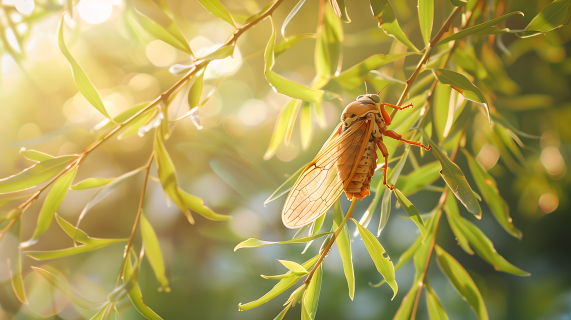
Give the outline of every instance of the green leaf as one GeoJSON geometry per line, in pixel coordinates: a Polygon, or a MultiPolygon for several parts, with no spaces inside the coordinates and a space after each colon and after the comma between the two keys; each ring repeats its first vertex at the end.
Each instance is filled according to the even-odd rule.
{"type": "Polygon", "coordinates": [[[84,297],[72,289],[67,280],[61,274],[59,278],[51,272],[44,269],[32,266],[31,268],[35,271],[60,291],[66,296],[77,306],[83,309],[90,310],[98,310],[102,308],[106,305],[106,302],[95,302],[88,299],[84,297]]]}
{"type": "Polygon", "coordinates": [[[450,2],[453,6],[460,7],[465,5],[470,1],[468,0],[450,0],[450,2]]]}
{"type": "Polygon", "coordinates": [[[397,270],[401,267],[413,257],[418,249],[423,245],[422,240],[423,242],[423,239],[420,235],[415,242],[402,254],[398,261],[396,267],[395,265],[395,270],[397,270]]]}
{"type": "Polygon", "coordinates": [[[302,301],[302,313],[301,320],[311,320],[315,319],[319,298],[321,287],[323,270],[323,263],[317,269],[305,291],[302,301]]]}
{"type": "Polygon", "coordinates": [[[71,190],[82,190],[94,188],[106,185],[110,183],[116,179],[117,178],[89,178],[87,179],[82,181],[76,184],[71,186],[71,190]]]}
{"type": "Polygon", "coordinates": [[[466,106],[461,112],[457,119],[453,123],[450,129],[448,134],[444,140],[443,145],[447,144],[454,140],[460,133],[466,130],[468,124],[471,119],[472,112],[472,108],[466,106]]]}
{"type": "Polygon", "coordinates": [[[55,158],[54,157],[45,153],[31,149],[27,149],[23,147],[20,150],[20,154],[22,154],[26,159],[37,162],[40,162],[48,160],[55,158]]]}
{"type": "MultiPolygon", "coordinates": [[[[96,130],[104,130],[111,129],[116,126],[116,123],[122,123],[129,119],[136,114],[142,110],[150,104],[149,102],[144,102],[126,110],[113,117],[113,122],[109,121],[109,119],[105,119],[93,128],[96,130]]],[[[130,125],[125,125],[128,126],[130,125]]]]}
{"type": "Polygon", "coordinates": [[[430,320],[447,320],[449,319],[442,306],[438,297],[434,291],[428,280],[429,279],[425,279],[425,288],[426,292],[427,306],[430,320]]]}
{"type": "MultiPolygon", "coordinates": [[[[309,231],[308,235],[313,235],[318,234],[325,220],[326,214],[322,214],[319,218],[317,218],[314,222],[310,224],[309,231]]],[[[308,241],[302,253],[303,255],[308,249],[313,242],[314,241],[308,241]]]]}
{"type": "Polygon", "coordinates": [[[26,242],[21,244],[22,247],[27,247],[36,243],[49,227],[56,211],[63,201],[75,177],[79,167],[76,167],[66,173],[55,182],[49,192],[45,200],[39,215],[37,225],[31,239],[26,242]]]}
{"type": "Polygon", "coordinates": [[[64,231],[69,236],[73,239],[79,242],[86,244],[91,242],[91,238],[83,231],[82,230],[75,227],[70,223],[61,217],[57,214],[55,214],[55,217],[57,222],[64,231]]]}
{"type": "Polygon", "coordinates": [[[535,31],[545,33],[561,27],[570,23],[571,17],[571,12],[570,8],[571,0],[556,0],[551,3],[542,9],[539,14],[535,17],[525,29],[527,31],[535,31]]]}
{"type": "Polygon", "coordinates": [[[223,59],[233,55],[235,47],[235,43],[230,45],[225,45],[221,46],[211,53],[199,58],[201,60],[214,60],[223,59]]]}
{"type": "Polygon", "coordinates": [[[147,32],[157,38],[190,55],[194,56],[190,47],[184,36],[178,27],[168,14],[166,13],[151,0],[134,0],[132,2],[137,13],[134,14],[136,20],[147,32]]]}
{"type": "Polygon", "coordinates": [[[280,263],[293,272],[303,273],[308,272],[303,266],[295,262],[286,260],[278,260],[280,263]]]}
{"type": "Polygon", "coordinates": [[[200,3],[211,13],[217,17],[227,22],[231,25],[236,28],[236,26],[232,18],[232,17],[226,8],[221,4],[219,0],[199,0],[200,3]]]}
{"type": "Polygon", "coordinates": [[[394,11],[389,1],[390,0],[370,0],[370,4],[374,15],[379,21],[379,26],[383,29],[386,34],[396,39],[413,51],[418,52],[418,50],[410,41],[406,36],[400,27],[398,22],[394,11]]]}
{"type": "Polygon", "coordinates": [[[307,150],[310,146],[313,134],[312,113],[311,106],[308,102],[303,102],[301,107],[300,124],[300,130],[302,145],[302,150],[307,150]]]}
{"type": "Polygon", "coordinates": [[[25,291],[24,283],[22,275],[21,254],[21,250],[19,246],[21,239],[21,220],[18,216],[9,230],[2,230],[2,235],[0,235],[0,240],[2,240],[2,245],[0,254],[4,264],[7,264],[9,274],[10,278],[11,286],[15,295],[20,302],[24,304],[28,304],[28,302],[25,291]]]}
{"type": "MultiPolygon", "coordinates": [[[[286,51],[290,49],[294,46],[301,40],[307,38],[316,38],[316,35],[313,33],[309,33],[307,34],[303,34],[289,37],[289,38],[276,44],[274,48],[274,54],[276,58],[282,54],[286,51]]],[[[263,52],[262,50],[261,53],[263,52]]]]}
{"type": "Polygon", "coordinates": [[[512,12],[486,22],[467,28],[452,35],[444,39],[440,40],[436,46],[463,38],[464,37],[477,34],[481,32],[484,32],[491,27],[495,26],[502,21],[512,16],[520,14],[523,16],[523,13],[519,11],[515,12],[512,12]]]}
{"type": "Polygon", "coordinates": [[[473,177],[483,198],[486,202],[495,218],[506,231],[513,236],[521,239],[522,235],[521,231],[516,228],[513,224],[509,212],[509,207],[502,197],[500,196],[495,179],[478,163],[475,160],[465,149],[462,149],[468,161],[468,164],[473,177]]]}
{"type": "Polygon", "coordinates": [[[200,104],[200,100],[203,89],[203,83],[204,75],[206,70],[204,70],[196,79],[195,81],[190,88],[189,92],[188,93],[188,102],[190,109],[192,109],[200,104]]]}
{"type": "Polygon", "coordinates": [[[424,138],[428,141],[432,148],[432,152],[436,158],[441,162],[442,170],[439,172],[453,193],[462,203],[466,207],[470,213],[474,214],[477,218],[481,218],[481,209],[477,199],[476,198],[473,191],[467,181],[466,178],[460,168],[453,162],[447,156],[433,141],[428,138],[423,131],[424,138]]]}
{"type": "Polygon", "coordinates": [[[475,310],[476,314],[480,320],[487,320],[489,319],[486,307],[482,297],[476,285],[468,273],[459,262],[446,252],[440,246],[436,245],[435,248],[438,264],[443,272],[458,291],[462,297],[468,301],[471,307],[475,310]]]}
{"type": "Polygon", "coordinates": [[[275,36],[276,38],[275,26],[270,15],[270,20],[272,24],[272,33],[265,51],[265,76],[274,91],[291,97],[309,102],[317,102],[322,100],[324,93],[324,91],[312,89],[284,78],[278,75],[271,70],[275,63],[274,50],[275,36]]]}
{"type": "MultiPolygon", "coordinates": [[[[336,239],[336,243],[342,260],[344,272],[348,285],[350,297],[352,301],[354,297],[355,287],[355,282],[354,269],[352,259],[351,247],[351,243],[349,231],[347,224],[346,223],[336,239]]],[[[344,216],[339,199],[334,203],[333,229],[336,230],[343,220],[344,216]]]]}
{"type": "Polygon", "coordinates": [[[435,161],[422,166],[408,175],[400,176],[398,181],[396,185],[402,193],[403,195],[408,196],[413,194],[419,191],[426,186],[430,185],[436,181],[440,176],[439,172],[441,167],[438,161],[435,161]]]}
{"type": "Polygon", "coordinates": [[[181,210],[185,215],[190,224],[194,224],[194,219],[186,206],[182,196],[180,193],[178,185],[174,166],[164,144],[163,137],[158,130],[155,133],[154,149],[157,169],[160,181],[165,192],[181,210]]]}
{"type": "Polygon", "coordinates": [[[396,295],[398,291],[398,287],[395,278],[395,272],[393,264],[388,255],[376,237],[367,229],[362,226],[354,219],[352,219],[356,224],[360,234],[371,257],[377,269],[383,276],[386,281],[390,286],[394,292],[393,299],[396,295]]]}
{"type": "Polygon", "coordinates": [[[454,111],[454,106],[451,106],[451,96],[452,88],[443,84],[438,82],[435,88],[435,93],[434,102],[432,106],[432,122],[439,141],[444,141],[444,136],[449,113],[454,111]]]}
{"type": "Polygon", "coordinates": [[[223,215],[216,213],[211,209],[209,207],[205,206],[203,200],[195,196],[191,195],[187,193],[183,190],[179,188],[179,193],[185,206],[194,212],[199,214],[205,218],[209,220],[216,221],[224,221],[232,219],[232,217],[227,215],[223,215]]]}
{"type": "Polygon", "coordinates": [[[112,303],[108,303],[101,309],[92,317],[91,316],[90,320],[103,320],[108,319],[113,310],[114,306],[114,304],[112,303]]]}
{"type": "Polygon", "coordinates": [[[353,89],[359,86],[361,86],[371,71],[379,68],[382,66],[401,58],[416,54],[415,52],[409,52],[407,53],[394,54],[386,56],[382,54],[376,54],[340,73],[338,77],[335,77],[336,81],[348,89],[353,89]]]}
{"type": "Polygon", "coordinates": [[[342,24],[336,16],[331,8],[325,6],[324,11],[323,24],[318,26],[315,54],[315,59],[316,78],[313,82],[315,87],[320,88],[327,84],[331,76],[337,73],[340,60],[342,56],[343,28],[342,24]]]}
{"type": "Polygon", "coordinates": [[[310,236],[301,238],[297,238],[280,242],[275,242],[265,241],[253,238],[250,238],[238,244],[234,249],[234,251],[244,248],[252,248],[261,247],[269,245],[280,244],[303,243],[317,239],[334,233],[332,232],[325,232],[314,235],[310,236]]]}
{"type": "Polygon", "coordinates": [[[79,91],[89,103],[111,121],[113,120],[108,113],[97,91],[81,67],[73,57],[65,45],[63,31],[65,12],[60,21],[58,35],[58,40],[59,48],[70,64],[75,83],[79,91]]]}
{"type": "MultiPolygon", "coordinates": [[[[129,299],[137,311],[141,314],[148,319],[153,320],[162,320],[162,318],[158,315],[150,308],[144,303],[141,291],[139,286],[137,282],[136,284],[132,286],[128,292],[129,299]]],[[[130,282],[131,277],[133,276],[133,272],[130,260],[130,255],[128,254],[126,258],[127,260],[124,271],[124,278],[125,282],[130,282]]]]}
{"type": "Polygon", "coordinates": [[[383,230],[387,223],[390,216],[392,206],[391,203],[391,197],[392,191],[388,189],[383,186],[379,187],[385,190],[383,194],[381,205],[381,210],[380,221],[377,234],[379,236],[382,230],[383,230]]]}
{"type": "Polygon", "coordinates": [[[144,243],[145,249],[145,253],[154,271],[155,275],[157,279],[160,283],[162,288],[168,288],[169,283],[165,275],[165,269],[162,255],[158,239],[155,232],[150,223],[147,219],[144,214],[142,214],[140,223],[142,236],[144,243]]]}
{"type": "Polygon", "coordinates": [[[301,8],[307,3],[307,0],[300,0],[294,7],[290,12],[284,21],[281,29],[281,33],[284,39],[288,40],[288,39],[285,35],[285,31],[286,29],[296,17],[301,8]]]}
{"type": "Polygon", "coordinates": [[[418,7],[420,27],[424,42],[427,46],[431,38],[431,34],[433,25],[434,13],[434,0],[418,0],[418,7]]]}
{"type": "Polygon", "coordinates": [[[134,170],[126,173],[116,178],[111,182],[95,193],[93,197],[86,205],[79,216],[77,225],[78,225],[90,209],[105,198],[112,193],[122,184],[127,180],[138,173],[145,169],[143,166],[139,168],[134,170]]]}
{"type": "Polygon", "coordinates": [[[423,238],[427,237],[426,236],[426,229],[423,220],[415,206],[404,196],[400,190],[396,189],[394,191],[397,198],[400,204],[413,221],[417,226],[421,232],[423,238]]]}
{"type": "Polygon", "coordinates": [[[479,88],[478,88],[463,75],[459,73],[450,70],[444,69],[433,69],[434,72],[440,83],[451,86],[453,88],[461,94],[467,99],[480,104],[484,106],[488,116],[488,120],[490,121],[490,117],[488,103],[485,97],[479,88]]]}
{"type": "Polygon", "coordinates": [[[307,166],[307,164],[298,169],[294,174],[293,174],[273,192],[271,196],[264,202],[264,206],[265,205],[271,202],[288,193],[291,189],[300,175],[307,166]]]}
{"type": "Polygon", "coordinates": [[[273,320],[283,320],[285,316],[291,307],[292,305],[292,303],[289,303],[273,320]]]}
{"type": "Polygon", "coordinates": [[[450,226],[453,232],[458,243],[464,251],[471,255],[475,254],[469,244],[468,240],[464,233],[462,232],[462,228],[459,224],[460,215],[456,200],[454,197],[447,197],[444,207],[445,212],[450,226]]]}
{"type": "MultiPolygon", "coordinates": [[[[279,295],[292,286],[300,279],[304,276],[301,275],[297,276],[292,274],[290,277],[284,279],[279,282],[267,293],[263,296],[257,300],[244,304],[239,304],[239,311],[244,311],[252,309],[266,303],[279,295]]],[[[318,255],[305,262],[302,266],[305,270],[309,269],[316,263],[320,256],[318,255]]]]}
{"type": "Polygon", "coordinates": [[[351,23],[351,19],[348,16],[347,11],[345,5],[345,0],[330,0],[331,7],[332,7],[336,15],[343,21],[347,23],[351,23]]]}
{"type": "Polygon", "coordinates": [[[125,139],[134,135],[138,135],[141,137],[147,132],[141,132],[141,128],[148,125],[154,118],[155,120],[160,110],[158,109],[153,109],[143,114],[126,126],[126,128],[118,137],[119,141],[125,139]]]}
{"type": "Polygon", "coordinates": [[[75,156],[64,156],[40,162],[28,168],[17,174],[0,180],[0,194],[1,194],[24,190],[32,188],[48,180],[58,174],[74,160],[78,157],[75,156]]]}
{"type": "Polygon", "coordinates": [[[293,124],[301,105],[301,101],[297,100],[291,100],[284,108],[281,112],[277,119],[275,128],[268,147],[264,155],[264,160],[269,160],[275,153],[280,144],[284,141],[288,131],[288,128],[293,128],[293,124]]]}

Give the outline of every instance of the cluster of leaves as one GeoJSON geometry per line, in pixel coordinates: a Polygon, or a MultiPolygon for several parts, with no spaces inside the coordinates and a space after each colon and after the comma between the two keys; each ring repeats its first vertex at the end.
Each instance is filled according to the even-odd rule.
{"type": "MultiPolygon", "coordinates": [[[[32,268],[79,307],[95,313],[91,319],[108,319],[122,299],[128,298],[136,309],[148,319],[162,319],[143,302],[138,280],[141,259],[147,258],[163,290],[170,290],[155,230],[142,211],[148,179],[159,180],[166,195],[185,215],[189,223],[194,224],[193,212],[213,221],[229,220],[228,216],[218,214],[204,205],[201,199],[189,194],[179,187],[174,166],[165,145],[178,121],[189,117],[200,130],[198,111],[212,95],[213,91],[201,100],[206,69],[211,61],[223,59],[233,55],[238,37],[268,17],[271,22],[271,35],[264,52],[264,75],[274,91],[292,98],[282,110],[264,158],[271,158],[280,144],[289,142],[299,114],[303,149],[311,144],[314,122],[325,128],[325,115],[321,101],[339,98],[334,92],[343,90],[354,93],[365,80],[378,89],[388,84],[393,89],[402,88],[403,82],[380,74],[375,70],[392,62],[411,56],[421,57],[420,62],[405,87],[399,105],[406,101],[418,106],[412,113],[393,114],[392,128],[430,145],[437,160],[420,167],[413,153],[407,148],[397,156],[397,142],[387,142],[391,163],[398,161],[390,171],[388,182],[396,187],[394,192],[398,201],[421,232],[419,238],[401,257],[395,267],[375,235],[367,229],[380,200],[381,214],[377,237],[389,220],[392,191],[384,189],[379,174],[374,178],[372,202],[360,221],[352,220],[357,228],[352,236],[346,223],[352,214],[344,215],[339,201],[335,204],[330,232],[320,232],[325,221],[325,216],[299,231],[293,239],[279,243],[306,243],[305,252],[313,241],[325,237],[320,253],[303,263],[279,260],[289,270],[285,274],[262,277],[280,280],[273,289],[257,301],[239,305],[242,311],[260,306],[292,287],[305,276],[312,275],[290,295],[277,319],[282,319],[290,308],[301,302],[303,319],[315,319],[323,272],[322,260],[327,253],[327,243],[337,242],[352,300],[355,290],[355,278],[351,250],[351,237],[360,234],[378,271],[397,295],[395,271],[413,257],[417,272],[414,283],[395,317],[404,319],[415,313],[421,288],[425,287],[430,318],[448,318],[426,276],[431,256],[435,251],[439,267],[482,319],[487,319],[486,308],[474,282],[463,267],[449,254],[436,244],[436,234],[443,210],[461,247],[469,254],[476,253],[498,270],[518,275],[528,275],[499,256],[491,242],[477,226],[461,215],[456,200],[479,219],[483,214],[478,201],[485,201],[501,226],[516,238],[522,234],[513,226],[506,203],[498,192],[494,179],[465,148],[472,130],[484,130],[490,142],[500,150],[503,161],[513,161],[513,155],[520,158],[519,137],[530,138],[508,122],[493,106],[499,79],[507,77],[489,41],[502,33],[516,33],[525,38],[550,31],[568,22],[569,1],[556,0],[541,11],[524,30],[499,29],[506,19],[519,13],[504,14],[480,0],[450,0],[455,9],[433,38],[434,1],[419,1],[419,20],[425,45],[423,50],[417,49],[400,26],[389,0],[371,0],[371,8],[383,31],[411,51],[388,55],[377,54],[347,69],[342,68],[343,23],[351,22],[343,0],[321,1],[318,26],[315,33],[286,37],[286,29],[308,1],[300,0],[283,23],[281,30],[284,41],[276,43],[276,32],[272,13],[284,0],[273,0],[238,27],[234,16],[217,0],[198,0],[209,12],[236,28],[225,43],[201,58],[195,56],[164,0],[134,0],[127,3],[122,16],[125,24],[134,35],[145,32],[186,53],[194,61],[189,65],[174,65],[169,69],[173,74],[186,73],[173,86],[152,101],[135,106],[113,117],[108,112],[95,86],[67,48],[64,36],[66,15],[62,16],[58,31],[58,45],[69,63],[77,89],[94,108],[108,119],[94,128],[100,138],[77,155],[55,157],[35,150],[22,150],[22,155],[37,164],[13,176],[0,180],[1,206],[13,207],[0,213],[0,240],[4,249],[1,259],[8,262],[12,289],[21,303],[27,303],[21,263],[23,254],[37,260],[52,260],[100,249],[115,243],[127,243],[116,287],[104,301],[91,301],[72,289],[65,276],[54,268],[32,268]],[[91,208],[111,194],[123,183],[138,175],[144,175],[140,202],[131,234],[128,238],[102,239],[91,237],[78,226],[91,208]],[[114,178],[90,178],[74,184],[74,179],[84,160],[95,148],[116,135],[120,139],[136,135],[143,137],[153,131],[153,149],[143,166],[114,178]],[[315,77],[309,87],[282,77],[273,70],[276,58],[305,38],[315,38],[315,77]],[[84,208],[74,225],[55,213],[69,192],[99,188],[84,208]],[[52,251],[33,251],[27,249],[41,240],[54,218],[63,231],[78,245],[65,249],[52,251]],[[42,193],[47,193],[31,238],[23,242],[21,234],[21,216],[42,193]],[[441,200],[429,215],[421,215],[407,197],[423,190],[441,193],[441,200]],[[187,92],[189,111],[178,119],[169,119],[168,111],[176,96],[187,92]],[[464,153],[481,197],[470,186],[462,170],[453,161],[459,149],[464,153]],[[482,112],[490,122],[494,130],[471,127],[470,120],[482,112]],[[459,32],[449,31],[461,12],[463,22],[459,32]],[[415,169],[412,173],[400,176],[408,159],[415,169]],[[446,183],[445,189],[433,185],[440,175],[446,183]],[[153,162],[157,170],[158,178],[150,177],[153,162]],[[134,239],[140,228],[140,239],[134,239]],[[298,238],[304,231],[309,235],[298,238]]],[[[67,1],[64,7],[49,1],[26,19],[29,24],[50,12],[73,11],[74,1],[67,1]]],[[[278,243],[248,238],[235,249],[259,247],[278,243]]],[[[267,201],[274,200],[288,191],[297,175],[293,174],[267,201]]],[[[2,37],[5,50],[19,62],[23,57],[2,37]]],[[[20,46],[24,36],[14,32],[20,46]]]]}

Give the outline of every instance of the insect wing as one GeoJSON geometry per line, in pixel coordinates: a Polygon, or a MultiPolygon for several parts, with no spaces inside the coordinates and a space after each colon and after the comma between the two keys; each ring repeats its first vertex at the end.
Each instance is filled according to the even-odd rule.
{"type": "Polygon", "coordinates": [[[293,187],[285,203],[282,213],[282,220],[285,226],[292,229],[299,228],[312,222],[326,212],[334,203],[339,197],[343,191],[343,182],[339,177],[337,173],[337,160],[342,156],[347,154],[347,150],[353,145],[358,144],[362,144],[366,136],[363,132],[368,132],[367,127],[370,124],[363,121],[357,121],[342,133],[340,125],[315,158],[300,176],[293,187]]]}

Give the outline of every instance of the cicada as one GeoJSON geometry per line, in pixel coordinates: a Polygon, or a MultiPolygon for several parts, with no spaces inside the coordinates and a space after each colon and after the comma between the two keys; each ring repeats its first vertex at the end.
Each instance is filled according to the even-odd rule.
{"type": "Polygon", "coordinates": [[[385,160],[383,172],[383,184],[392,191],[395,186],[388,186],[387,181],[388,151],[383,142],[383,137],[387,137],[430,150],[420,143],[403,139],[401,135],[387,128],[391,123],[391,118],[385,108],[387,106],[400,110],[414,106],[412,104],[402,107],[386,103],[380,103],[379,93],[359,95],[355,101],[347,105],[341,116],[341,121],[314,159],[309,163],[292,188],[287,198],[282,211],[282,220],[285,226],[292,229],[299,228],[314,221],[326,212],[344,192],[349,200],[356,198],[361,200],[370,194],[370,183],[377,166],[377,147],[385,160]]]}

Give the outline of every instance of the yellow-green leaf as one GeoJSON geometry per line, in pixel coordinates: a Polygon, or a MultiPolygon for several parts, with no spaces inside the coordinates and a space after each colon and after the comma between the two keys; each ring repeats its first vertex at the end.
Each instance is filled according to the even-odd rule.
{"type": "Polygon", "coordinates": [[[300,0],[294,7],[290,12],[282,24],[281,33],[284,38],[284,39],[289,40],[285,35],[285,31],[286,29],[293,21],[302,7],[307,3],[307,0],[300,0]]]}
{"type": "MultiPolygon", "coordinates": [[[[347,224],[343,228],[336,239],[336,243],[342,260],[344,272],[348,285],[350,297],[352,301],[354,297],[355,287],[355,282],[354,269],[352,259],[351,247],[351,243],[349,231],[347,224]]],[[[339,198],[335,203],[334,208],[333,225],[333,229],[336,230],[343,220],[344,218],[339,198]]]]}
{"type": "Polygon", "coordinates": [[[37,162],[40,162],[48,160],[55,158],[54,157],[45,153],[31,149],[27,149],[23,147],[20,150],[20,154],[22,154],[26,159],[37,162]]]}
{"type": "Polygon", "coordinates": [[[360,62],[339,74],[340,75],[334,79],[348,89],[353,89],[363,84],[363,82],[371,71],[379,68],[382,66],[401,58],[415,54],[413,51],[408,53],[393,54],[388,56],[381,54],[376,54],[360,62]]]}
{"type": "Polygon", "coordinates": [[[28,168],[17,174],[0,180],[0,194],[1,194],[24,190],[32,188],[48,180],[56,175],[69,165],[72,161],[76,159],[76,156],[63,156],[43,161],[38,163],[28,168]]]}
{"type": "Polygon", "coordinates": [[[462,38],[468,36],[478,34],[494,26],[504,20],[514,15],[518,14],[523,15],[523,13],[519,11],[515,12],[512,12],[486,22],[467,28],[448,37],[439,41],[437,45],[439,45],[462,38]]]}
{"type": "Polygon", "coordinates": [[[303,243],[317,239],[331,234],[334,232],[325,232],[314,235],[310,236],[301,238],[297,238],[280,242],[274,242],[261,240],[253,238],[250,238],[238,244],[234,249],[234,251],[244,248],[253,248],[266,246],[271,245],[280,244],[303,243]]]}
{"type": "Polygon", "coordinates": [[[313,134],[312,113],[311,106],[308,102],[303,102],[301,109],[300,122],[300,130],[302,145],[302,150],[306,150],[309,148],[313,134]]]}
{"type": "Polygon", "coordinates": [[[264,160],[269,160],[275,153],[280,144],[285,140],[289,127],[293,128],[293,124],[298,113],[302,102],[298,100],[291,100],[284,108],[278,117],[275,128],[268,147],[264,156],[264,160]]]}
{"type": "Polygon", "coordinates": [[[423,220],[415,206],[404,196],[400,190],[394,189],[395,194],[400,204],[405,211],[411,218],[417,226],[421,232],[423,238],[427,237],[426,236],[426,229],[423,220]]]}
{"type": "Polygon", "coordinates": [[[330,0],[331,7],[332,7],[336,15],[343,21],[347,23],[348,23],[352,22],[348,15],[347,12],[345,5],[345,0],[330,0]]]}
{"type": "Polygon", "coordinates": [[[282,77],[278,75],[271,70],[275,63],[274,48],[275,38],[276,36],[275,27],[272,19],[270,15],[270,20],[272,24],[272,33],[265,51],[265,75],[267,80],[275,92],[289,96],[296,99],[300,99],[309,102],[316,102],[322,100],[324,93],[324,91],[312,89],[282,77]]]}
{"type": "MultiPolygon", "coordinates": [[[[153,320],[162,320],[162,318],[158,315],[150,308],[144,303],[141,291],[138,283],[135,283],[130,289],[127,293],[131,302],[137,311],[142,315],[148,319],[153,320]]],[[[125,282],[130,282],[131,277],[133,276],[133,272],[130,260],[130,256],[128,253],[127,257],[127,261],[125,265],[124,274],[124,278],[125,282]]]]}
{"type": "Polygon", "coordinates": [[[265,205],[271,202],[288,193],[291,189],[300,175],[307,166],[308,165],[304,165],[293,174],[273,192],[271,196],[264,202],[264,206],[265,205]]]}
{"type": "Polygon", "coordinates": [[[233,218],[227,215],[223,215],[216,213],[211,209],[209,207],[205,206],[203,200],[195,196],[191,195],[187,193],[183,190],[179,188],[179,193],[185,206],[194,212],[199,214],[205,218],[214,221],[225,221],[233,218]]]}
{"type": "Polygon", "coordinates": [[[434,0],[419,0],[418,3],[419,22],[422,35],[425,44],[427,45],[430,41],[433,24],[434,14],[434,0]]]}
{"type": "Polygon", "coordinates": [[[490,120],[490,117],[488,105],[486,98],[480,90],[462,74],[450,70],[444,69],[433,69],[434,72],[440,83],[451,86],[453,88],[461,94],[467,99],[482,105],[484,106],[488,116],[488,120],[490,120]]]}
{"type": "Polygon", "coordinates": [[[403,195],[408,196],[413,194],[419,191],[423,188],[433,183],[437,180],[440,175],[439,172],[441,167],[438,161],[435,161],[422,166],[418,169],[405,176],[400,176],[398,181],[396,185],[402,193],[403,195]]]}
{"type": "Polygon", "coordinates": [[[91,105],[95,108],[111,121],[113,120],[108,113],[97,91],[81,67],[73,57],[67,48],[65,44],[63,32],[64,20],[65,12],[60,21],[58,35],[58,43],[61,51],[68,61],[72,70],[75,83],[79,91],[91,105]]]}
{"type": "Polygon", "coordinates": [[[140,223],[141,227],[141,231],[145,247],[146,256],[154,271],[155,275],[157,279],[160,283],[163,288],[168,288],[168,281],[165,275],[165,269],[162,255],[157,236],[152,226],[145,216],[146,215],[142,214],[140,223]]]}
{"type": "Polygon", "coordinates": [[[311,320],[315,319],[319,298],[321,288],[323,269],[323,263],[317,269],[305,291],[302,301],[302,313],[301,320],[311,320]]]}
{"type": "Polygon", "coordinates": [[[571,17],[570,4],[571,6],[571,0],[556,0],[551,3],[542,9],[539,14],[535,17],[525,29],[527,31],[535,31],[545,33],[561,27],[570,23],[571,17]]]}
{"type": "Polygon", "coordinates": [[[370,4],[374,15],[379,21],[379,27],[383,29],[386,34],[396,39],[413,51],[418,52],[418,50],[410,41],[404,33],[401,28],[398,22],[394,11],[389,1],[390,0],[370,0],[370,4]]]}
{"type": "Polygon", "coordinates": [[[203,90],[203,82],[205,71],[205,69],[195,80],[195,81],[190,88],[188,95],[188,102],[190,109],[194,109],[193,108],[198,106],[200,102],[201,95],[203,90]]]}
{"type": "Polygon", "coordinates": [[[460,215],[456,201],[455,197],[447,197],[446,201],[443,207],[447,217],[450,226],[458,243],[464,251],[471,255],[475,254],[470,246],[467,238],[463,232],[461,226],[459,226],[459,222],[460,215]]]}
{"type": "Polygon", "coordinates": [[[87,179],[82,181],[76,184],[71,186],[71,190],[82,190],[94,188],[106,185],[110,183],[116,179],[117,178],[89,178],[87,179]]]}
{"type": "Polygon", "coordinates": [[[219,0],[199,0],[200,3],[211,13],[217,17],[227,22],[231,25],[236,28],[235,24],[232,18],[232,17],[226,8],[221,4],[219,0]]]}
{"type": "Polygon", "coordinates": [[[425,284],[427,304],[428,311],[430,320],[447,320],[449,319],[442,306],[438,297],[434,291],[428,280],[429,279],[425,279],[425,284]]]}
{"type": "Polygon", "coordinates": [[[368,251],[377,269],[383,276],[385,280],[390,286],[394,292],[393,299],[396,295],[398,291],[398,286],[395,280],[395,272],[393,264],[388,255],[376,237],[367,229],[362,226],[354,219],[352,219],[356,225],[368,251]]]}
{"type": "Polygon", "coordinates": [[[468,273],[460,263],[438,245],[436,245],[435,248],[437,260],[438,264],[443,272],[463,298],[467,300],[476,313],[479,320],[487,320],[489,319],[486,307],[482,297],[476,285],[468,273]]]}

